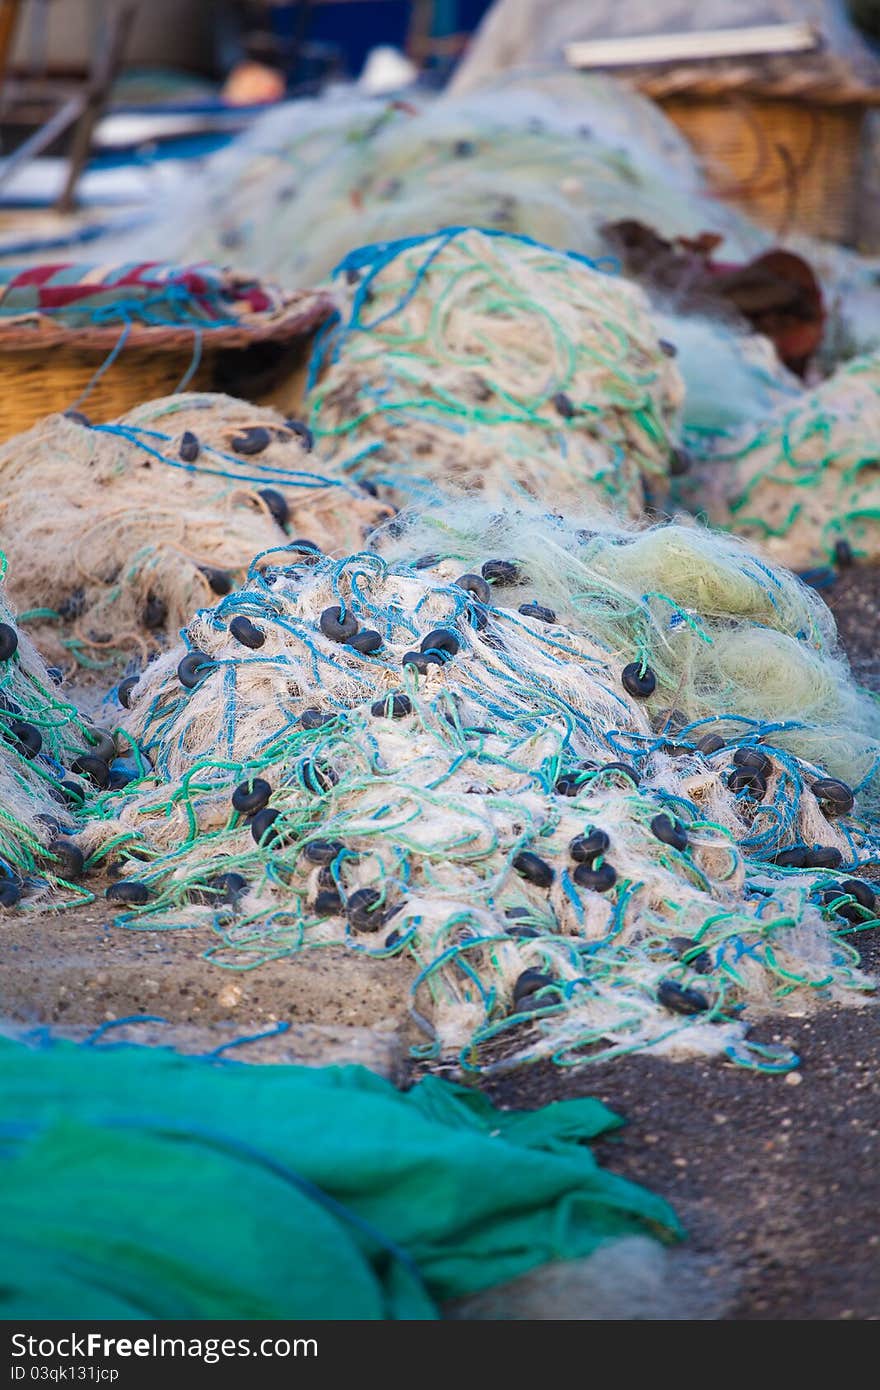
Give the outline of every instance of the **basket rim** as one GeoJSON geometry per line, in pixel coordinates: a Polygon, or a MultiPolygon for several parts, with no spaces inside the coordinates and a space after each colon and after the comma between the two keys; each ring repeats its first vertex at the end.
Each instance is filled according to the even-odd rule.
{"type": "MultiPolygon", "coordinates": [[[[271,310],[248,315],[235,324],[183,326],[130,323],[124,348],[156,351],[191,350],[195,340],[200,337],[204,348],[243,348],[262,341],[287,341],[307,335],[335,312],[334,300],[325,290],[285,291],[282,305],[271,310]]],[[[36,310],[4,320],[0,319],[0,352],[23,352],[58,346],[109,351],[118,345],[127,325],[119,324],[93,328],[64,326],[47,314],[36,310]]]]}
{"type": "Polygon", "coordinates": [[[857,78],[842,77],[835,73],[802,71],[764,73],[751,66],[729,64],[725,67],[708,63],[700,66],[676,65],[660,70],[643,66],[615,70],[617,75],[636,87],[641,93],[657,101],[679,97],[697,100],[723,100],[732,96],[826,107],[880,107],[880,85],[869,84],[857,78]]]}

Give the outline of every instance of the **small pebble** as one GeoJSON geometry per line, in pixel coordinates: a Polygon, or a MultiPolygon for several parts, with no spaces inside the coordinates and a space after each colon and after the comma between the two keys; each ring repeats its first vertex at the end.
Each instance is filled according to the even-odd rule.
{"type": "Polygon", "coordinates": [[[234,982],[229,982],[219,992],[217,996],[217,1003],[224,1008],[234,1008],[239,1005],[243,997],[243,991],[241,986],[234,982]]]}

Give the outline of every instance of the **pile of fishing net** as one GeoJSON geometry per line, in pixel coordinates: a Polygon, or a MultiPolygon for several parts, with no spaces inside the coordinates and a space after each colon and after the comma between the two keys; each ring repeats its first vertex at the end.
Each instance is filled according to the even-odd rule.
{"type": "Polygon", "coordinates": [[[317,284],[352,249],[378,240],[431,234],[448,225],[476,225],[516,233],[594,257],[606,251],[603,224],[623,217],[638,218],[667,236],[696,235],[708,229],[722,234],[734,255],[756,253],[768,243],[768,235],[732,209],[705,196],[698,164],[682,137],[654,105],[608,77],[555,71],[502,78],[475,93],[381,103],[364,99],[319,99],[288,104],[263,116],[246,135],[208,162],[204,175],[173,194],[173,204],[160,207],[149,226],[105,253],[118,259],[164,258],[236,264],[292,288],[317,284]]]}
{"type": "MultiPolygon", "coordinates": [[[[160,254],[179,261],[206,259],[236,265],[294,288],[317,284],[353,249],[376,241],[431,235],[441,227],[473,225],[522,235],[596,259],[614,251],[608,228],[625,221],[642,224],[666,240],[720,238],[725,262],[740,264],[771,249],[775,238],[724,202],[708,196],[695,154],[658,107],[609,77],[555,69],[502,75],[478,90],[427,98],[419,94],[386,105],[363,99],[318,99],[287,104],[264,115],[246,135],[208,161],[203,177],[174,192],[171,206],[159,205],[148,227],[106,245],[104,259],[141,260],[160,254]]],[[[842,249],[798,237],[786,240],[814,269],[822,284],[828,319],[822,353],[823,368],[877,345],[877,265],[842,249]]],[[[766,377],[775,370],[743,364],[721,320],[709,319],[702,329],[708,355],[684,354],[680,364],[689,394],[699,398],[693,414],[719,428],[744,423],[767,398],[766,377]]],[[[649,298],[662,313],[681,314],[681,304],[652,284],[649,298]]],[[[744,337],[743,351],[750,355],[756,344],[744,337]]]]}
{"type": "Polygon", "coordinates": [[[658,338],[641,291],[579,258],[508,234],[462,229],[418,239],[362,248],[339,267],[341,320],[320,342],[312,370],[319,376],[306,401],[310,424],[321,452],[339,470],[353,453],[356,477],[388,488],[395,501],[431,494],[438,486],[482,491],[488,498],[530,496],[565,507],[601,502],[635,518],[644,511],[647,496],[661,500],[678,455],[675,446],[683,387],[674,363],[658,338]]]}
{"type": "Polygon", "coordinates": [[[878,561],[880,554],[880,358],[877,354],[852,360],[813,390],[778,410],[762,424],[708,452],[694,476],[683,481],[684,498],[713,523],[749,537],[774,558],[801,570],[830,561],[846,564],[856,558],[878,561]]]}
{"type": "Polygon", "coordinates": [[[854,949],[837,934],[874,919],[874,892],[851,872],[876,846],[853,804],[869,805],[878,761],[878,711],[855,690],[834,650],[833,623],[822,602],[790,575],[772,570],[732,540],[678,525],[631,533],[592,517],[579,524],[530,510],[494,514],[472,501],[438,510],[377,552],[335,560],[300,544],[256,558],[247,583],[189,624],[184,645],[152,662],[132,691],[124,726],[142,772],[127,788],[98,797],[79,840],[93,870],[111,873],[110,898],[135,912],[120,920],[150,928],[211,922],[220,938],[211,956],[233,970],[331,943],[381,958],[407,953],[418,966],[411,1007],[428,1057],[458,1056],[465,1067],[499,1066],[546,1053],[561,1061],[592,1060],[640,1047],[717,1051],[758,1066],[790,1066],[791,1057],[747,1046],[746,1023],[763,1009],[858,997],[868,986],[854,949]]]}
{"type": "Polygon", "coordinates": [[[664,1200],[601,1167],[585,1142],[616,1128],[619,1119],[595,1099],[565,1100],[528,1114],[496,1109],[479,1092],[428,1076],[405,1093],[361,1067],[245,1066],[180,1056],[156,1047],[48,1044],[26,1046],[0,1037],[0,1120],[5,1138],[0,1155],[0,1247],[5,1273],[0,1299],[2,1318],[124,1318],[425,1319],[440,1316],[438,1304],[496,1286],[552,1261],[581,1259],[621,1239],[670,1243],[682,1235],[675,1215],[664,1200]]]}
{"type": "Polygon", "coordinates": [[[91,425],[81,414],[55,415],[0,448],[0,539],[10,557],[10,596],[43,653],[65,665],[108,666],[132,648],[142,656],[176,634],[196,609],[240,583],[254,554],[293,535],[313,540],[332,553],[359,547],[365,531],[388,513],[375,500],[315,462],[310,432],[302,423],[223,395],[182,393],[143,404],[109,425],[91,425]]]}
{"type": "Polygon", "coordinates": [[[5,598],[6,558],[0,553],[0,723],[0,910],[11,907],[24,898],[29,902],[73,903],[91,900],[91,894],[75,884],[82,872],[83,856],[68,837],[76,834],[75,819],[92,786],[90,774],[101,754],[107,754],[113,742],[108,733],[83,719],[59,689],[61,671],[47,669],[28,637],[19,630],[5,598]]]}

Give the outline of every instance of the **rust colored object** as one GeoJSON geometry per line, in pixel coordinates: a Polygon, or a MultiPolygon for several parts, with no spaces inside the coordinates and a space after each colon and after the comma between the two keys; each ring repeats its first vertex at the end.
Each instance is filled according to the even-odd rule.
{"type": "Polygon", "coordinates": [[[781,250],[774,250],[733,271],[716,271],[715,286],[757,330],[772,340],[782,363],[801,376],[821,342],[826,318],[820,286],[809,264],[797,254],[781,250]]]}
{"type": "Polygon", "coordinates": [[[822,339],[826,317],[821,288],[809,264],[799,255],[777,248],[739,266],[714,260],[713,255],[723,240],[715,233],[702,233],[694,238],[664,239],[653,229],[632,219],[606,225],[603,231],[627,272],[651,288],[667,290],[684,311],[718,313],[744,321],[773,342],[780,360],[792,371],[802,376],[822,339]]]}

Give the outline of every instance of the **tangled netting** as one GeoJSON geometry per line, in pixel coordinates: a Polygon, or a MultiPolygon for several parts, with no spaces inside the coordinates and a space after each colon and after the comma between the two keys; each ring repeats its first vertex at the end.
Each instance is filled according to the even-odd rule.
{"type": "Polygon", "coordinates": [[[716,445],[719,435],[725,441],[749,428],[754,429],[774,411],[803,398],[803,385],[782,365],[770,340],[760,334],[738,331],[735,327],[708,316],[655,308],[653,318],[662,340],[676,349],[676,364],[685,385],[682,419],[683,435],[689,450],[700,459],[716,445]]]}
{"type": "Polygon", "coordinates": [[[19,631],[5,598],[6,558],[0,551],[0,786],[0,910],[12,906],[25,895],[30,903],[90,901],[92,895],[76,884],[82,869],[82,853],[62,837],[63,819],[86,800],[90,760],[108,746],[109,734],[85,721],[59,691],[61,672],[47,669],[28,637],[19,631]]]}
{"type": "Polygon", "coordinates": [[[337,273],[349,290],[341,321],[319,342],[311,372],[319,378],[308,396],[309,423],[330,462],[356,451],[355,475],[388,488],[397,501],[441,487],[477,489],[491,498],[529,495],[580,508],[592,499],[637,517],[645,508],[647,479],[655,496],[663,496],[675,445],[683,387],[673,361],[663,350],[639,290],[574,256],[560,253],[522,238],[471,229],[452,229],[431,237],[364,248],[348,257],[337,273]]]}
{"type": "Polygon", "coordinates": [[[221,395],[183,393],[143,404],[109,425],[92,425],[81,415],[52,416],[0,449],[0,537],[11,560],[11,597],[42,651],[66,665],[108,666],[133,647],[143,655],[177,633],[196,609],[240,583],[254,554],[293,535],[313,540],[330,552],[346,552],[361,545],[365,533],[388,513],[375,500],[315,462],[309,429],[275,412],[221,395]]]}
{"type": "Polygon", "coordinates": [[[418,966],[411,1007],[430,1058],[459,1054],[465,1067],[498,1066],[548,1053],[561,1062],[592,1060],[641,1047],[719,1050],[751,1066],[787,1067],[789,1054],[746,1044],[743,1009],[856,996],[867,987],[855,950],[837,935],[874,919],[871,888],[829,873],[832,866],[862,863],[875,847],[847,786],[826,776],[859,763],[865,789],[876,765],[877,716],[850,687],[830,648],[834,633],[823,605],[791,576],[773,572],[735,543],[675,525],[630,535],[605,523],[575,525],[531,511],[494,516],[470,502],[390,540],[406,559],[369,551],[337,561],[300,545],[258,556],[245,585],[191,622],[184,645],[152,662],[134,689],[124,727],[137,766],[133,783],[97,797],[78,844],[116,879],[109,896],[136,909],[123,923],[166,928],[210,920],[221,940],[208,954],[233,970],[334,942],[377,957],[408,953],[418,966]],[[837,720],[837,741],[823,744],[824,728],[837,720]],[[434,552],[416,556],[428,527],[434,552]]]}
{"type": "Polygon", "coordinates": [[[418,94],[390,104],[363,99],[297,101],[265,114],[246,136],[208,162],[205,173],[158,210],[149,227],[106,253],[118,258],[230,261],[291,288],[318,283],[355,247],[387,238],[426,235],[450,224],[480,225],[518,233],[593,257],[604,253],[603,223],[617,218],[636,217],[668,237],[717,230],[734,255],[762,249],[769,237],[735,211],[706,197],[697,163],[683,138],[653,104],[605,76],[554,71],[504,78],[468,96],[431,98],[418,94]]]}
{"type": "Polygon", "coordinates": [[[692,479],[685,482],[685,497],[693,508],[703,510],[710,521],[755,540],[770,555],[800,569],[833,560],[846,564],[853,558],[880,560],[880,354],[853,360],[797,402],[777,411],[758,428],[709,454],[692,479]]]}
{"type": "MultiPolygon", "coordinates": [[[[608,253],[607,225],[634,219],[664,238],[697,238],[706,231],[723,238],[724,260],[736,264],[763,253],[775,243],[772,233],[755,225],[733,207],[707,195],[695,155],[659,107],[607,76],[556,69],[503,75],[475,91],[426,98],[421,94],[388,104],[330,97],[291,103],[266,113],[242,138],[207,162],[205,171],[158,205],[148,228],[102,245],[104,259],[228,260],[293,289],[318,283],[354,248],[384,239],[425,235],[452,224],[497,228],[594,258],[608,253]]],[[[876,262],[839,247],[795,235],[785,241],[812,265],[822,284],[828,315],[822,358],[827,371],[839,361],[877,347],[880,300],[876,262]]],[[[739,419],[743,398],[743,368],[735,366],[713,381],[720,416],[739,419]]],[[[697,367],[693,388],[700,393],[705,378],[697,357],[681,363],[690,393],[689,365],[697,367]]],[[[724,356],[722,325],[716,325],[713,356],[724,356]]],[[[762,393],[759,379],[746,384],[749,395],[762,393]]]]}

